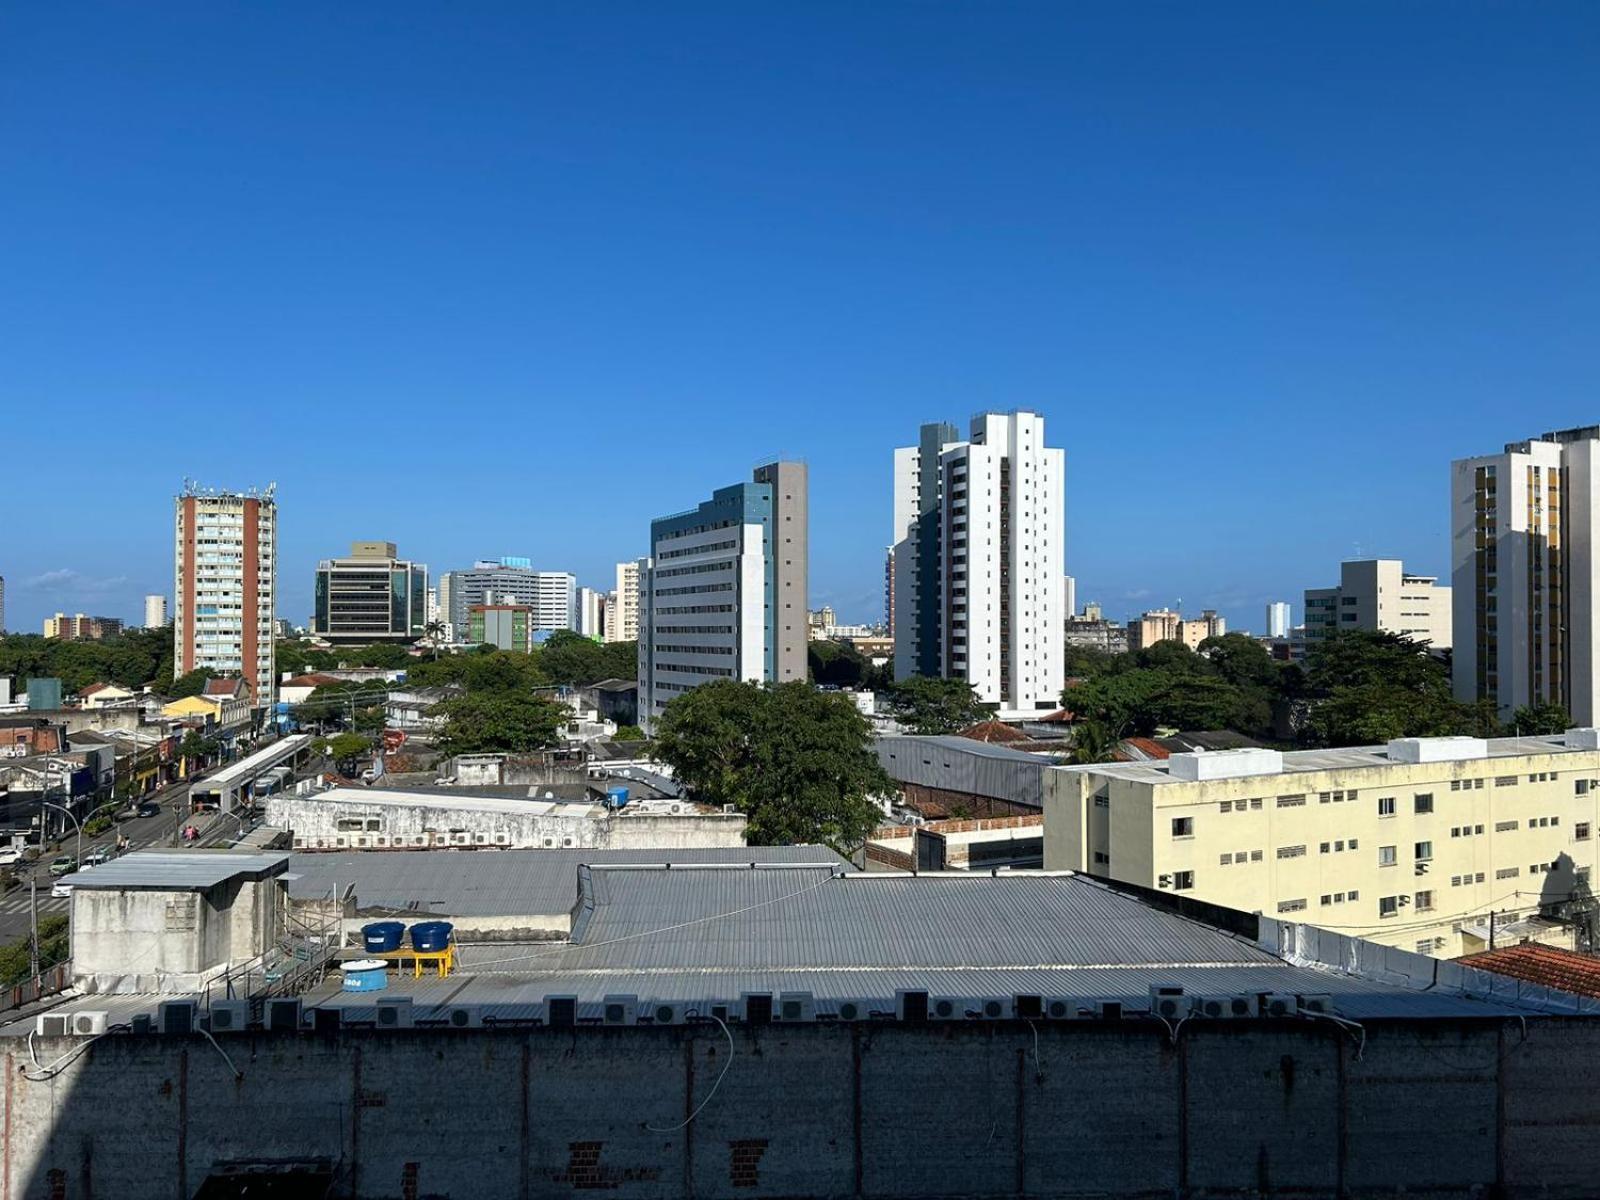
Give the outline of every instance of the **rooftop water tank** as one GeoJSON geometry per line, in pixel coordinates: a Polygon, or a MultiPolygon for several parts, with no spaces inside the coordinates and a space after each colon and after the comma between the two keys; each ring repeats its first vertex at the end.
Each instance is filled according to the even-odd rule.
{"type": "Polygon", "coordinates": [[[349,961],[342,966],[344,991],[359,992],[383,990],[387,988],[387,963],[377,959],[349,961]]]}
{"type": "Polygon", "coordinates": [[[385,921],[366,924],[362,930],[364,948],[369,953],[386,953],[396,951],[401,947],[406,928],[404,922],[394,921],[385,921]]]}
{"type": "Polygon", "coordinates": [[[434,952],[444,950],[449,944],[453,928],[452,923],[439,921],[418,923],[410,926],[410,936],[414,949],[420,952],[434,952]]]}
{"type": "Polygon", "coordinates": [[[608,800],[610,805],[615,808],[621,808],[627,804],[629,797],[629,789],[621,786],[614,786],[607,789],[608,800]]]}

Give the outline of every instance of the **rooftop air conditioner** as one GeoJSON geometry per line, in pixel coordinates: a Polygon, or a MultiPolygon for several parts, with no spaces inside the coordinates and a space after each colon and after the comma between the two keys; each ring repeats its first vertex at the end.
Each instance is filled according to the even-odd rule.
{"type": "Polygon", "coordinates": [[[1175,1019],[1185,1015],[1189,1006],[1185,1001],[1183,987],[1174,986],[1150,985],[1149,992],[1151,1014],[1168,1019],[1175,1019]]]}
{"type": "Polygon", "coordinates": [[[1191,1011],[1192,1015],[1209,1019],[1223,1019],[1246,1018],[1255,1015],[1256,1005],[1253,997],[1246,995],[1215,995],[1195,997],[1191,1011]]]}
{"type": "Polygon", "coordinates": [[[1051,997],[1045,1003],[1045,1014],[1048,1019],[1055,1020],[1066,1020],[1077,1019],[1081,1014],[1080,1003],[1076,997],[1051,997]]]}
{"type": "Polygon", "coordinates": [[[164,1034],[191,1034],[196,1030],[198,1007],[193,1000],[171,1000],[161,1002],[158,1007],[158,1020],[160,1032],[164,1034]]]}
{"type": "Polygon", "coordinates": [[[655,1024],[667,1025],[676,1024],[684,1024],[687,1020],[687,1005],[676,1002],[662,1002],[649,1007],[646,1011],[655,1024]]]}
{"type": "Polygon", "coordinates": [[[1042,1019],[1045,1014],[1044,1000],[1042,995],[1034,994],[1018,994],[1013,996],[1012,1009],[1013,1015],[1018,1019],[1042,1019]]]}
{"type": "Polygon", "coordinates": [[[70,1017],[64,1013],[45,1013],[37,1015],[35,1031],[37,1037],[64,1037],[70,1035],[70,1017]]]}
{"type": "Polygon", "coordinates": [[[604,997],[602,1011],[604,1025],[632,1025],[636,1023],[638,1010],[638,998],[634,995],[608,995],[604,997]]]}
{"type": "Polygon", "coordinates": [[[809,992],[784,992],[779,995],[776,1014],[778,1020],[786,1022],[811,1022],[816,1020],[816,1006],[813,994],[809,992]]]}
{"type": "Polygon", "coordinates": [[[249,999],[217,999],[210,1004],[210,1030],[214,1033],[226,1032],[233,1033],[247,1032],[250,1023],[251,1007],[249,999]]]}
{"type": "Polygon", "coordinates": [[[842,999],[832,1003],[830,1012],[823,1012],[824,1017],[829,1016],[840,1021],[861,1021],[869,1019],[873,1010],[870,1002],[860,999],[842,999]]]}
{"type": "Polygon", "coordinates": [[[85,1036],[97,1036],[106,1032],[109,1016],[106,1011],[81,1011],[71,1014],[71,1031],[74,1035],[85,1036]]]}
{"type": "Polygon", "coordinates": [[[927,991],[913,990],[902,990],[896,992],[896,1018],[903,1022],[922,1022],[927,1020],[930,1014],[929,997],[927,991]]]}
{"type": "Polygon", "coordinates": [[[458,1006],[448,1007],[443,1014],[446,1025],[450,1028],[481,1028],[483,1023],[481,1008],[475,1006],[458,1006]]]}
{"type": "Polygon", "coordinates": [[[1297,998],[1299,1010],[1303,1012],[1325,1015],[1331,1014],[1333,1010],[1332,996],[1328,994],[1299,994],[1297,998]]]}
{"type": "Polygon", "coordinates": [[[376,1009],[376,1026],[381,1029],[399,1029],[412,1028],[414,1023],[414,1005],[413,998],[408,996],[398,996],[378,999],[376,1009]]]}
{"type": "Polygon", "coordinates": [[[577,998],[574,996],[546,995],[544,1001],[547,1024],[553,1027],[571,1028],[577,1024],[577,998]]]}
{"type": "Polygon", "coordinates": [[[302,1016],[300,999],[296,997],[277,997],[266,999],[264,1007],[264,1024],[269,1031],[297,1031],[301,1026],[302,1016]]]}
{"type": "Polygon", "coordinates": [[[1258,1015],[1269,1017],[1284,1017],[1296,1013],[1298,1006],[1297,996],[1279,993],[1262,993],[1258,999],[1258,1015]]]}

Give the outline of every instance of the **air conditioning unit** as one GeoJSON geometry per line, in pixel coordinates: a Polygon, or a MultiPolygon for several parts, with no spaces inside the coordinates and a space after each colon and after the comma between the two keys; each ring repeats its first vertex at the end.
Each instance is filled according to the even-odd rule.
{"type": "Polygon", "coordinates": [[[1429,870],[1429,863],[1425,861],[1415,863],[1414,870],[1414,874],[1418,876],[1426,875],[1429,870]]]}
{"type": "Polygon", "coordinates": [[[161,1002],[158,1006],[158,1022],[161,1034],[193,1034],[197,1025],[198,1006],[193,1000],[172,1000],[161,1002]]]}
{"type": "Polygon", "coordinates": [[[783,992],[779,995],[776,1015],[778,1020],[786,1022],[812,1022],[816,1020],[816,1006],[813,994],[809,992],[783,992]]]}
{"type": "Polygon", "coordinates": [[[577,997],[568,995],[546,995],[544,999],[546,1023],[553,1027],[571,1028],[577,1024],[577,997]]]}
{"type": "Polygon", "coordinates": [[[1297,996],[1299,1010],[1305,1012],[1326,1015],[1332,1013],[1333,1009],[1332,997],[1328,994],[1301,994],[1297,996]]]}
{"type": "Polygon", "coordinates": [[[1151,985],[1149,989],[1150,1006],[1149,1011],[1153,1015],[1168,1019],[1176,1019],[1185,1015],[1189,1007],[1185,1000],[1183,988],[1178,986],[1151,985]]]}
{"type": "Polygon", "coordinates": [[[295,997],[267,998],[264,1005],[264,1024],[269,1031],[296,1031],[301,1028],[302,1016],[301,1000],[295,997]]]}
{"type": "Polygon", "coordinates": [[[210,1008],[210,1030],[214,1033],[224,1032],[241,1033],[248,1030],[251,1014],[251,1002],[247,999],[220,999],[212,1001],[210,1008]]]}
{"type": "Polygon", "coordinates": [[[632,1025],[636,1023],[638,1008],[638,997],[634,995],[606,995],[603,1001],[602,1011],[603,1023],[607,1025],[632,1025]]]}
{"type": "Polygon", "coordinates": [[[1033,994],[1015,994],[1012,1000],[1012,1014],[1019,1019],[1041,1019],[1046,1015],[1043,995],[1033,994]]]}
{"type": "Polygon", "coordinates": [[[869,1020],[873,1010],[871,1002],[859,999],[846,999],[833,1002],[831,1013],[824,1012],[823,1016],[831,1016],[838,1020],[851,1022],[869,1020]]]}
{"type": "Polygon", "coordinates": [[[1158,876],[1158,888],[1171,888],[1173,881],[1173,876],[1170,874],[1162,874],[1158,876]]]}
{"type": "Polygon", "coordinates": [[[445,1010],[443,1015],[446,1024],[451,1028],[481,1028],[483,1023],[481,1008],[475,1006],[451,1006],[445,1010]]]}
{"type": "Polygon", "coordinates": [[[1298,1007],[1298,999],[1294,995],[1278,993],[1262,993],[1258,998],[1258,1014],[1267,1017],[1284,1017],[1294,1014],[1298,1007]]]}
{"type": "Polygon", "coordinates": [[[1247,995],[1214,995],[1195,997],[1191,1011],[1192,1015],[1209,1019],[1231,1019],[1253,1017],[1256,1013],[1256,1002],[1254,997],[1247,995]]]}
{"type": "Polygon", "coordinates": [[[1045,1004],[1045,1014],[1048,1019],[1055,1020],[1071,1020],[1080,1018],[1080,1003],[1076,997],[1050,997],[1045,1004]]]}
{"type": "Polygon", "coordinates": [[[71,1031],[74,1035],[85,1036],[97,1036],[106,1032],[109,1016],[106,1011],[81,1011],[71,1014],[71,1031]]]}
{"type": "Polygon", "coordinates": [[[773,1017],[773,997],[771,993],[743,993],[742,998],[742,1019],[747,1024],[769,1024],[773,1017]]]}
{"type": "Polygon", "coordinates": [[[896,992],[896,1018],[903,1022],[922,1022],[927,1020],[930,1014],[929,997],[927,991],[915,990],[901,990],[896,992]]]}
{"type": "Polygon", "coordinates": [[[379,1029],[399,1029],[412,1028],[414,1023],[414,1003],[412,997],[403,996],[378,999],[376,1009],[376,1023],[379,1029]]]}
{"type": "Polygon", "coordinates": [[[655,1024],[667,1025],[674,1024],[684,1024],[687,1020],[687,1005],[680,1003],[658,1003],[647,1010],[648,1014],[655,1024]]]}
{"type": "Polygon", "coordinates": [[[1095,1017],[1107,1020],[1121,1020],[1124,1015],[1124,1003],[1119,1000],[1096,1000],[1091,1002],[1090,1007],[1095,1017]]]}
{"type": "Polygon", "coordinates": [[[70,1018],[66,1013],[46,1013],[37,1015],[35,1031],[37,1037],[66,1037],[71,1033],[70,1018]]]}

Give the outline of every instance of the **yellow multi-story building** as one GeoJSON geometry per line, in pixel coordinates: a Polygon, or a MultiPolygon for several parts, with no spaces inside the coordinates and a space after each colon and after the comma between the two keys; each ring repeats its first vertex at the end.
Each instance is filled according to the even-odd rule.
{"type": "Polygon", "coordinates": [[[1281,919],[1298,921],[1444,958],[1482,950],[1494,934],[1504,941],[1528,936],[1571,945],[1571,925],[1552,919],[1586,900],[1595,863],[1600,804],[1600,730],[1585,728],[1545,737],[1400,739],[1383,746],[1290,752],[1256,749],[1173,755],[1167,760],[1100,764],[1051,770],[1045,791],[1045,867],[1079,871],[1281,919]]]}

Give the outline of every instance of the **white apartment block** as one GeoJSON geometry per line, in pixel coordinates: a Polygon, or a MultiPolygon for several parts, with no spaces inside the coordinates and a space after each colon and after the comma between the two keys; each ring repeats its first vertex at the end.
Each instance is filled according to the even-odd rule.
{"type": "Polygon", "coordinates": [[[1452,648],[1452,587],[1438,585],[1435,577],[1408,573],[1399,559],[1365,559],[1342,562],[1338,587],[1304,591],[1306,640],[1311,643],[1338,632],[1356,630],[1390,632],[1428,643],[1433,650],[1444,650],[1452,648]]]}
{"type": "Polygon", "coordinates": [[[438,582],[440,605],[447,621],[459,632],[467,630],[470,609],[476,605],[519,605],[531,608],[534,630],[577,630],[579,621],[577,580],[570,572],[534,571],[524,558],[506,558],[498,561],[480,560],[470,569],[447,572],[438,582]]]}
{"type": "Polygon", "coordinates": [[[251,686],[255,705],[271,703],[275,688],[273,624],[275,619],[276,511],[273,488],[244,494],[204,491],[190,485],[175,501],[175,677],[200,668],[244,678],[251,686]]]}
{"type": "Polygon", "coordinates": [[[144,627],[148,629],[157,629],[164,628],[168,622],[168,610],[167,599],[164,595],[150,594],[144,597],[144,627]]]}
{"type": "Polygon", "coordinates": [[[920,675],[967,678],[980,699],[1007,715],[1033,714],[1058,708],[1064,670],[1065,570],[1064,451],[1045,447],[1044,418],[1027,411],[1008,414],[986,413],[973,418],[968,441],[958,440],[953,425],[923,425],[918,445],[895,451],[893,582],[896,679],[920,675]]]}
{"type": "Polygon", "coordinates": [[[607,603],[604,640],[608,642],[637,641],[639,634],[640,589],[640,562],[617,563],[614,602],[607,603]]]}
{"type": "Polygon", "coordinates": [[[1266,636],[1273,638],[1286,638],[1289,634],[1292,619],[1290,602],[1270,602],[1266,608],[1266,636]]]}
{"type": "Polygon", "coordinates": [[[1549,433],[1540,438],[1507,445],[1502,453],[1461,460],[1452,463],[1452,561],[1455,695],[1462,700],[1491,698],[1504,718],[1517,707],[1546,701],[1562,704],[1580,726],[1600,721],[1600,566],[1594,553],[1600,510],[1600,426],[1549,433]]]}
{"type": "Polygon", "coordinates": [[[1173,755],[1169,760],[1062,768],[1050,773],[1046,794],[1045,867],[1080,871],[1279,919],[1293,920],[1439,957],[1455,957],[1487,947],[1491,914],[1501,941],[1529,937],[1571,946],[1571,928],[1553,918],[1592,881],[1600,810],[1600,730],[1576,729],[1550,737],[1401,739],[1382,746],[1282,753],[1263,749],[1173,755]]]}
{"type": "Polygon", "coordinates": [[[578,619],[577,630],[582,636],[598,639],[603,637],[606,602],[606,595],[595,589],[587,588],[579,588],[577,594],[578,619]]]}

